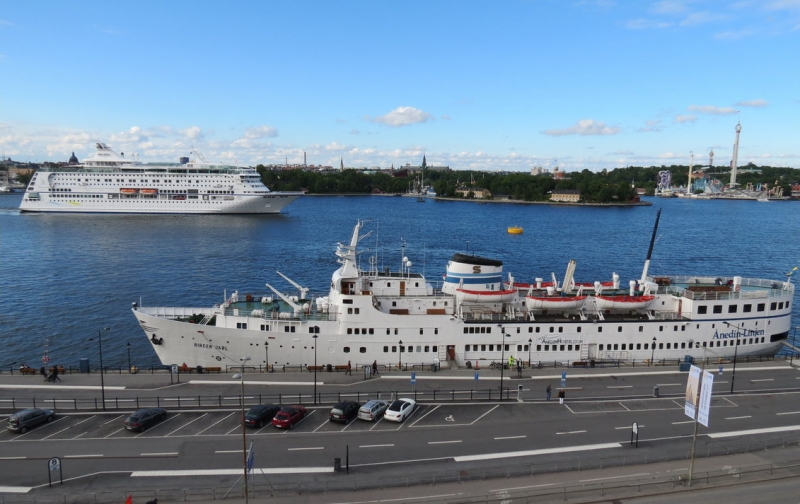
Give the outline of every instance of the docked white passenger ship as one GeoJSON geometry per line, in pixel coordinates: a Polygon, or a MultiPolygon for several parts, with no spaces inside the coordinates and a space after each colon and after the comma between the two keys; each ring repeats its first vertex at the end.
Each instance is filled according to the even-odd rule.
{"type": "Polygon", "coordinates": [[[105,143],[97,143],[95,155],[79,163],[53,169],[41,169],[35,173],[28,186],[19,208],[25,212],[122,213],[237,214],[270,214],[279,213],[302,194],[301,192],[273,192],[264,185],[257,170],[251,168],[212,164],[199,159],[180,164],[176,163],[146,164],[113,151],[105,143]]]}
{"type": "Polygon", "coordinates": [[[401,271],[378,271],[376,257],[369,258],[366,268],[359,267],[357,249],[364,222],[357,222],[349,244],[339,244],[336,253],[340,267],[333,273],[328,294],[314,299],[303,286],[278,273],[300,291],[292,297],[266,284],[273,291],[266,296],[232,294],[223,303],[209,308],[146,307],[133,303],[133,313],[163,364],[185,364],[189,366],[234,366],[248,356],[252,365],[299,366],[314,364],[341,366],[346,364],[415,365],[440,362],[442,366],[483,367],[511,356],[526,361],[569,365],[575,362],[677,360],[689,355],[699,358],[725,358],[777,354],[789,334],[794,287],[789,274],[785,281],[716,275],[648,276],[648,269],[653,246],[652,239],[641,277],[622,287],[616,274],[607,282],[575,283],[572,278],[576,262],[570,261],[564,279],[545,282],[539,277],[527,285],[503,279],[502,261],[458,253],[448,262],[442,284],[437,285],[413,271],[404,251],[401,271]]]}

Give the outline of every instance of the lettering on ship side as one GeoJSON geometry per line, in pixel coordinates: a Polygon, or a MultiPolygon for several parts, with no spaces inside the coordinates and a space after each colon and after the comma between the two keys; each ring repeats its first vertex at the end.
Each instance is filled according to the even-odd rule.
{"type": "Polygon", "coordinates": [[[196,348],[211,349],[224,351],[228,351],[227,347],[222,345],[215,345],[199,343],[194,343],[194,347],[196,348]]]}
{"type": "Polygon", "coordinates": [[[761,329],[733,329],[728,332],[724,332],[714,331],[713,339],[717,340],[726,339],[732,339],[743,338],[751,336],[765,336],[765,330],[761,329]]]}
{"type": "Polygon", "coordinates": [[[561,337],[554,337],[542,336],[536,339],[540,344],[550,344],[548,345],[557,344],[582,344],[585,342],[581,339],[569,339],[561,337]]]}

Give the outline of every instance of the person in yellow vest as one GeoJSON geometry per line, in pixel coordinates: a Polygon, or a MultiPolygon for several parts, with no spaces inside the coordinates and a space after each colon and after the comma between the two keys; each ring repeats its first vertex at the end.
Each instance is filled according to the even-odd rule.
{"type": "Polygon", "coordinates": [[[508,359],[509,369],[513,369],[514,367],[514,357],[510,355],[508,359]]]}

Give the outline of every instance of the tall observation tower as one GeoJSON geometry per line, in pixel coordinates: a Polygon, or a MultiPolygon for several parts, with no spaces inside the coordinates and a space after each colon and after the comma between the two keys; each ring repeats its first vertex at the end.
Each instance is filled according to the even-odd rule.
{"type": "Polygon", "coordinates": [[[738,150],[740,133],[742,128],[739,122],[735,129],[736,133],[736,137],[733,149],[733,154],[731,162],[730,183],[730,187],[731,189],[735,188],[737,184],[736,180],[737,172],[738,150]]]}

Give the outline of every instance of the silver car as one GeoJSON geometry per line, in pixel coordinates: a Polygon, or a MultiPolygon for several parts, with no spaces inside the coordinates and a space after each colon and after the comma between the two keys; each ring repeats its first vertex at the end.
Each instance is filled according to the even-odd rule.
{"type": "Polygon", "coordinates": [[[381,400],[369,400],[358,409],[358,418],[362,420],[371,421],[375,421],[381,418],[384,414],[388,406],[388,402],[381,400]]]}
{"type": "Polygon", "coordinates": [[[21,433],[25,433],[31,428],[47,422],[53,421],[55,417],[54,411],[49,409],[34,408],[22,410],[9,416],[7,420],[7,429],[21,433]]]}

